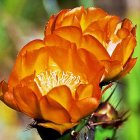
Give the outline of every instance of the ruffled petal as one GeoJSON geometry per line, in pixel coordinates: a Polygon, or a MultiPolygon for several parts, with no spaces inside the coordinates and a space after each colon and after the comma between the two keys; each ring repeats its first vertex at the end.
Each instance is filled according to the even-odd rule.
{"type": "Polygon", "coordinates": [[[80,85],[77,89],[75,97],[76,97],[76,100],[81,100],[88,97],[92,97],[93,91],[93,85],[87,85],[81,84],[83,85],[80,85]]]}
{"type": "Polygon", "coordinates": [[[113,36],[117,26],[120,22],[120,20],[121,22],[120,17],[116,16],[114,16],[110,17],[110,20],[109,20],[106,27],[105,28],[106,37],[106,41],[108,44],[110,40],[112,36],[113,36]]]}
{"type": "Polygon", "coordinates": [[[60,67],[62,70],[71,72],[76,75],[82,76],[85,80],[85,78],[92,82],[94,78],[95,79],[97,78],[98,80],[101,79],[104,67],[103,69],[103,67],[94,55],[84,49],[78,49],[77,51],[75,46],[55,47],[55,46],[53,47],[48,47],[50,54],[50,55],[53,59],[60,67]],[[97,73],[98,73],[102,74],[100,76],[98,75],[97,77],[97,73]],[[97,66],[98,64],[98,68],[97,66]],[[94,68],[94,72],[93,70],[94,68]]]}
{"type": "Polygon", "coordinates": [[[84,49],[78,49],[78,52],[79,56],[83,62],[84,72],[86,75],[89,83],[99,83],[103,75],[104,71],[104,66],[102,65],[101,64],[94,55],[84,49]]]}
{"type": "Polygon", "coordinates": [[[87,20],[86,18],[87,23],[90,22],[88,23],[95,21],[96,21],[103,18],[109,14],[107,13],[103,10],[99,8],[90,7],[88,8],[87,9],[87,20]]]}
{"type": "Polygon", "coordinates": [[[80,23],[76,15],[77,14],[73,14],[65,16],[63,20],[62,19],[61,27],[68,26],[72,26],[70,25],[77,27],[81,28],[80,27],[80,23]]]}
{"type": "Polygon", "coordinates": [[[115,78],[119,79],[123,77],[128,73],[129,73],[131,69],[135,66],[137,59],[138,58],[132,58],[127,62],[126,66],[122,69],[124,70],[115,78]]]}
{"type": "Polygon", "coordinates": [[[95,110],[95,108],[96,110],[98,106],[100,101],[95,98],[90,97],[88,98],[87,98],[77,101],[76,104],[80,110],[83,117],[85,117],[94,112],[95,110]]]}
{"type": "Polygon", "coordinates": [[[76,75],[80,75],[79,76],[83,75],[85,70],[84,71],[83,63],[79,57],[75,46],[73,44],[72,46],[58,47],[48,47],[50,54],[50,55],[53,59],[63,71],[66,71],[71,72],[76,75]]]}
{"type": "Polygon", "coordinates": [[[133,26],[132,22],[128,19],[127,18],[123,20],[122,24],[122,28],[125,28],[129,30],[130,32],[132,30],[133,26]]]}
{"type": "Polygon", "coordinates": [[[46,36],[53,33],[54,30],[60,27],[61,27],[61,23],[62,23],[64,17],[68,10],[66,9],[64,10],[62,10],[56,15],[51,16],[51,17],[47,24],[46,23],[45,33],[44,31],[45,36],[46,36]]]}
{"type": "Polygon", "coordinates": [[[89,34],[93,36],[101,43],[105,46],[106,44],[104,43],[108,43],[109,39],[108,37],[112,35],[112,32],[113,34],[116,28],[116,26],[119,21],[118,17],[114,16],[109,16],[109,15],[96,21],[95,22],[91,22],[91,23],[84,32],[84,33],[89,34]]]}
{"type": "Polygon", "coordinates": [[[136,30],[137,26],[136,25],[132,28],[131,32],[134,36],[135,38],[136,36],[136,30]]]}
{"type": "Polygon", "coordinates": [[[51,90],[47,95],[48,101],[54,101],[61,105],[62,107],[66,109],[70,116],[71,120],[71,122],[76,122],[81,118],[83,117],[79,109],[78,107],[77,109],[77,107],[74,100],[72,96],[72,94],[70,90],[67,86],[61,86],[57,87],[51,90]]]}
{"type": "Polygon", "coordinates": [[[39,49],[45,47],[44,41],[39,39],[35,39],[37,40],[34,40],[25,45],[21,50],[19,54],[19,55],[23,55],[27,53],[25,52],[28,52],[39,49]]]}
{"type": "Polygon", "coordinates": [[[116,47],[112,53],[111,58],[113,60],[119,61],[122,62],[123,60],[123,47],[120,42],[116,47]]]}
{"type": "Polygon", "coordinates": [[[76,44],[78,47],[79,45],[79,44],[82,38],[82,33],[81,29],[73,26],[65,26],[67,27],[62,27],[54,31],[55,34],[63,38],[64,38],[64,39],[76,44]]]}
{"type": "Polygon", "coordinates": [[[46,95],[42,97],[40,101],[40,104],[41,114],[44,120],[49,121],[51,121],[55,123],[61,124],[70,122],[70,117],[68,113],[65,109],[65,108],[60,105],[60,104],[53,100],[47,98],[47,95],[46,95]]]}
{"type": "Polygon", "coordinates": [[[89,51],[93,53],[97,58],[104,59],[108,59],[110,58],[104,47],[102,45],[97,39],[89,35],[82,36],[80,29],[76,28],[78,27],[74,27],[70,26],[72,27],[63,27],[56,30],[55,29],[55,34],[56,34],[62,38],[64,38],[66,40],[70,41],[72,43],[76,43],[76,46],[79,48],[84,48],[89,51]]]}
{"type": "Polygon", "coordinates": [[[32,75],[31,75],[25,78],[20,81],[20,85],[23,87],[25,87],[25,86],[32,90],[36,96],[39,101],[40,99],[42,96],[42,95],[37,85],[34,80],[35,76],[34,74],[32,75]]]}
{"type": "Polygon", "coordinates": [[[69,46],[70,44],[70,42],[61,37],[54,34],[50,34],[50,35],[45,36],[45,42],[46,46],[69,46]]]}
{"type": "Polygon", "coordinates": [[[50,128],[53,129],[57,131],[62,135],[65,131],[72,128],[78,124],[79,123],[68,123],[58,124],[49,122],[47,123],[39,123],[38,125],[46,128],[50,128]]]}
{"type": "Polygon", "coordinates": [[[74,16],[76,16],[79,21],[80,21],[82,14],[84,11],[84,7],[82,6],[75,8],[68,11],[65,15],[65,17],[73,15],[74,16]]]}
{"type": "Polygon", "coordinates": [[[107,13],[102,10],[103,9],[97,8],[89,7],[91,8],[87,8],[82,14],[81,13],[82,17],[80,21],[80,24],[83,31],[93,22],[98,20],[108,15],[107,14],[107,13]]]}
{"type": "Polygon", "coordinates": [[[125,28],[122,28],[118,30],[117,33],[117,34],[120,39],[124,39],[130,34],[129,30],[125,28]]]}
{"type": "Polygon", "coordinates": [[[104,81],[108,81],[112,79],[118,75],[123,69],[123,66],[121,62],[119,61],[102,61],[102,63],[105,67],[106,69],[106,73],[104,79],[104,81]]]}
{"type": "Polygon", "coordinates": [[[4,94],[2,98],[2,100],[6,105],[15,110],[20,111],[20,110],[14,97],[12,92],[8,92],[4,93],[4,94]]]}
{"type": "Polygon", "coordinates": [[[83,114],[82,114],[80,109],[79,108],[76,103],[76,99],[74,103],[73,101],[73,104],[72,104],[70,109],[69,112],[71,119],[70,121],[74,123],[78,122],[82,117],[83,119],[83,114]]]}
{"type": "Polygon", "coordinates": [[[1,81],[0,84],[0,100],[2,101],[8,106],[18,111],[19,111],[19,109],[17,105],[16,101],[13,96],[13,93],[9,91],[8,90],[8,86],[6,82],[5,81],[1,81]]]}
{"type": "Polygon", "coordinates": [[[49,20],[45,27],[45,30],[44,35],[46,36],[52,33],[55,27],[54,24],[55,26],[56,16],[54,15],[52,15],[49,20]]]}
{"type": "Polygon", "coordinates": [[[48,67],[49,63],[48,65],[48,60],[49,58],[47,48],[45,47],[46,48],[42,48],[37,50],[33,50],[29,52],[25,52],[27,53],[23,55],[19,55],[17,59],[12,72],[9,79],[8,83],[10,88],[11,88],[17,85],[21,79],[22,79],[26,77],[35,73],[36,71],[36,75],[37,74],[43,71],[45,71],[48,67]]]}
{"type": "Polygon", "coordinates": [[[71,119],[72,117],[71,121],[73,122],[76,122],[82,118],[88,115],[94,111],[97,107],[99,103],[101,96],[101,91],[99,87],[99,85],[81,85],[77,88],[75,96],[75,102],[74,102],[70,111],[71,119]],[[85,106],[87,107],[85,112],[85,106]]]}
{"type": "Polygon", "coordinates": [[[27,115],[33,118],[39,118],[37,119],[41,118],[40,113],[39,105],[38,100],[36,96],[32,90],[25,86],[26,87],[21,87],[20,85],[16,87],[15,86],[13,93],[13,95],[16,101],[18,107],[20,111],[25,113],[27,115]]]}
{"type": "Polygon", "coordinates": [[[123,65],[125,65],[125,64],[129,58],[129,56],[130,58],[132,54],[136,45],[136,41],[135,37],[134,37],[131,35],[126,38],[127,39],[122,40],[122,42],[118,44],[113,53],[111,57],[112,60],[117,60],[121,62],[122,62],[123,65]]]}
{"type": "Polygon", "coordinates": [[[80,85],[77,89],[75,97],[76,97],[76,100],[82,100],[86,98],[93,97],[99,99],[101,98],[101,91],[98,84],[96,85],[97,84],[94,85],[90,84],[86,85],[82,84],[84,85],[80,85]]]}
{"type": "Polygon", "coordinates": [[[82,48],[83,48],[94,54],[98,59],[99,60],[103,60],[110,59],[110,57],[103,45],[95,38],[93,36],[89,35],[84,35],[83,40],[82,38],[82,42],[81,42],[79,47],[82,48]]]}
{"type": "Polygon", "coordinates": [[[122,41],[122,46],[124,47],[123,52],[124,57],[123,58],[123,63],[124,65],[131,56],[134,51],[134,49],[136,46],[136,41],[135,37],[131,36],[127,38],[125,39],[127,40],[122,41]]]}
{"type": "Polygon", "coordinates": [[[69,111],[74,100],[73,100],[71,91],[70,90],[67,86],[63,85],[63,86],[56,87],[52,89],[48,94],[47,92],[47,97],[48,101],[53,100],[59,104],[69,112],[69,111]]]}
{"type": "Polygon", "coordinates": [[[8,90],[8,85],[7,84],[4,80],[0,82],[0,99],[2,99],[5,92],[6,93],[8,90]]]}

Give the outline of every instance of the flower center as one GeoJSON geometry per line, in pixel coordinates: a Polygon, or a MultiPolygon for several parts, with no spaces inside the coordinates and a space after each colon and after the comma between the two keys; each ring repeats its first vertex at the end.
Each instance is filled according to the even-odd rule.
{"type": "Polygon", "coordinates": [[[74,93],[77,87],[81,84],[85,84],[88,83],[79,76],[75,76],[72,72],[56,71],[45,71],[47,72],[43,72],[37,75],[34,80],[36,83],[42,94],[43,95],[47,94],[51,89],[58,86],[65,85],[69,87],[72,93],[74,93]]]}

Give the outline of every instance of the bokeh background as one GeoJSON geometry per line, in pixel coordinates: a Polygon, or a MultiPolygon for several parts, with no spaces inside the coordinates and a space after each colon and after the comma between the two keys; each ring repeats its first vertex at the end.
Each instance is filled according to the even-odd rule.
{"type": "MultiPolygon", "coordinates": [[[[72,8],[83,5],[86,7],[90,7],[93,6],[102,8],[112,15],[117,15],[123,18],[125,17],[130,18],[137,27],[137,46],[135,51],[134,56],[139,57],[136,65],[130,74],[122,80],[120,82],[119,86],[119,90],[116,90],[117,94],[114,95],[118,96],[119,94],[123,94],[123,101],[127,107],[131,110],[131,115],[128,120],[120,128],[117,134],[118,140],[140,140],[140,59],[140,0],[78,0],[0,0],[0,80],[7,80],[12,68],[19,50],[27,43],[32,40],[38,38],[43,39],[43,34],[45,25],[48,19],[51,15],[56,13],[62,9],[67,8],[72,8]]],[[[30,129],[27,124],[31,123],[33,120],[22,114],[18,113],[7,107],[0,101],[0,140],[40,140],[40,139],[35,129],[30,129]]]]}

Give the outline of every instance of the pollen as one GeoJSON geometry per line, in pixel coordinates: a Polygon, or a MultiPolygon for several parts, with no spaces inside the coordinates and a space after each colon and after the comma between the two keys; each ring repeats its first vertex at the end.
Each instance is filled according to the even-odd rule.
{"type": "Polygon", "coordinates": [[[55,87],[63,85],[65,85],[70,88],[71,92],[74,93],[77,87],[81,84],[85,84],[88,83],[79,76],[75,76],[72,72],[56,71],[46,71],[44,72],[43,72],[37,75],[34,80],[36,83],[38,87],[42,94],[42,95],[46,95],[49,91],[55,87]]]}

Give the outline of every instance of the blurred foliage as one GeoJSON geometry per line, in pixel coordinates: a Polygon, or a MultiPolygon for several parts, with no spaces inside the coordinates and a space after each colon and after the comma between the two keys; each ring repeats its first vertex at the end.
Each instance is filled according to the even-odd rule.
{"type": "Polygon", "coordinates": [[[85,9],[86,8],[94,6],[94,1],[92,0],[87,0],[89,1],[85,0],[79,0],[79,5],[84,5],[85,9]]]}
{"type": "Polygon", "coordinates": [[[124,126],[124,132],[129,132],[125,135],[124,136],[123,132],[121,132],[122,134],[122,138],[127,139],[125,140],[130,139],[136,140],[140,139],[140,118],[140,87],[139,83],[140,79],[140,72],[139,74],[140,68],[140,48],[139,50],[140,44],[140,16],[128,15],[129,17],[133,22],[133,23],[137,25],[137,46],[135,50],[134,55],[136,57],[138,57],[136,65],[131,73],[126,77],[124,82],[126,83],[126,88],[124,90],[125,96],[127,97],[126,99],[126,103],[128,107],[129,107],[131,111],[131,115],[129,119],[124,126]]]}
{"type": "Polygon", "coordinates": [[[57,0],[43,0],[43,2],[45,9],[49,15],[51,15],[60,11],[60,8],[59,8],[57,0]]]}
{"type": "Polygon", "coordinates": [[[106,128],[108,127],[104,128],[100,126],[98,126],[97,125],[96,129],[95,133],[96,131],[95,136],[95,140],[102,140],[111,139],[113,137],[114,133],[114,132],[113,128],[106,128]]]}
{"type": "MultiPolygon", "coordinates": [[[[140,69],[140,48],[139,50],[140,42],[140,7],[138,4],[140,5],[140,0],[133,0],[133,6],[131,9],[132,1],[130,0],[116,0],[118,1],[110,0],[50,0],[0,0],[0,80],[4,79],[8,79],[9,75],[14,63],[17,54],[20,49],[24,45],[28,42],[36,38],[43,38],[44,27],[48,19],[51,15],[56,13],[62,9],[67,8],[75,8],[73,7],[84,5],[85,7],[89,7],[95,5],[96,7],[100,7],[104,9],[110,13],[110,14],[114,14],[118,15],[122,17],[128,17],[132,20],[134,24],[137,24],[137,39],[138,41],[134,56],[139,57],[136,65],[132,71],[127,77],[122,80],[114,94],[111,100],[112,103],[115,107],[123,94],[123,98],[124,104],[117,108],[124,110],[129,107],[131,111],[131,115],[127,122],[124,123],[120,128],[117,134],[118,140],[140,140],[140,118],[139,120],[140,114],[140,85],[139,87],[140,75],[139,73],[140,69]]],[[[13,136],[15,140],[21,139],[19,140],[30,140],[34,139],[35,140],[40,139],[36,133],[36,135],[31,131],[23,132],[26,128],[25,124],[29,121],[30,122],[32,121],[28,119],[23,120],[22,115],[16,113],[16,112],[9,109],[4,105],[0,102],[0,108],[4,108],[0,110],[0,140],[6,139],[7,140],[13,140],[13,136]]],[[[111,134],[109,130],[107,133],[111,134]]]]}

